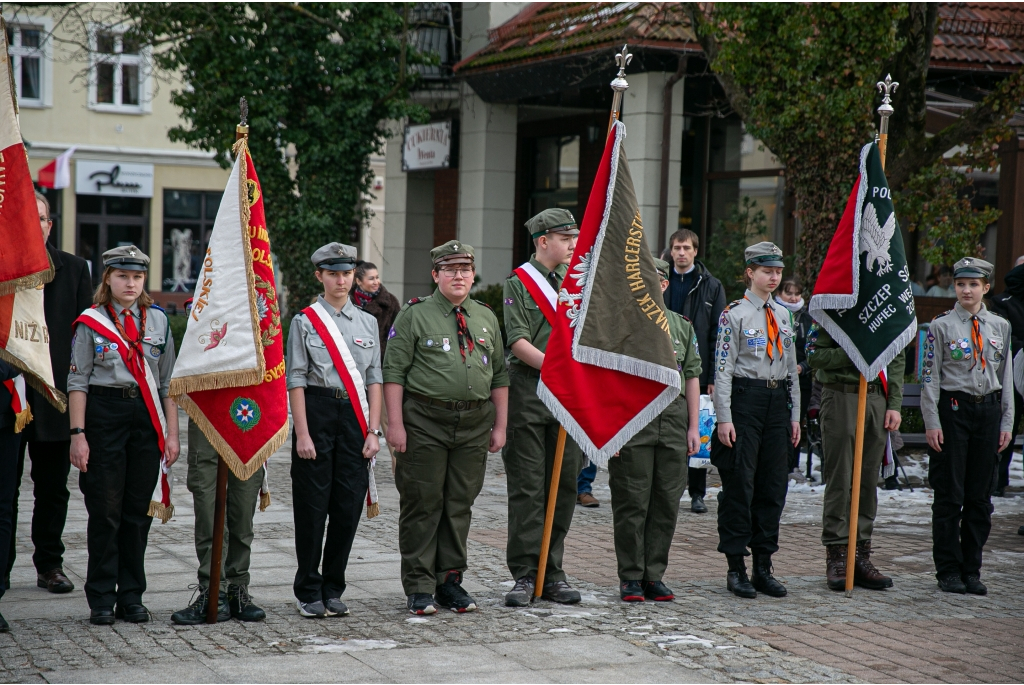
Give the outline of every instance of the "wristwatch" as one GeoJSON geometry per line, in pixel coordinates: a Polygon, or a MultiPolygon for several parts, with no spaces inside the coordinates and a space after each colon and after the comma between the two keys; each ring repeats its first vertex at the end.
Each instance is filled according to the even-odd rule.
{"type": "Polygon", "coordinates": [[[79,427],[75,427],[70,429],[70,435],[74,436],[72,435],[84,434],[85,432],[84,428],[79,427]]]}
{"type": "Polygon", "coordinates": [[[384,438],[384,434],[382,430],[378,428],[379,429],[368,429],[368,433],[376,435],[379,438],[384,438]]]}

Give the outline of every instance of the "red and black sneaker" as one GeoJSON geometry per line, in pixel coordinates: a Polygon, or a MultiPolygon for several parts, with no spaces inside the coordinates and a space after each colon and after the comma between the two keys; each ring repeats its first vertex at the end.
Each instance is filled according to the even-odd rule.
{"type": "Polygon", "coordinates": [[[437,605],[448,608],[455,613],[464,613],[474,611],[478,608],[475,600],[461,587],[461,572],[452,570],[446,573],[444,582],[436,588],[435,598],[437,605]]]}
{"type": "Polygon", "coordinates": [[[643,587],[640,580],[628,580],[622,582],[620,586],[620,596],[623,601],[630,602],[644,602],[645,600],[643,587]]]}
{"type": "Polygon", "coordinates": [[[675,596],[673,592],[661,581],[643,581],[644,594],[646,598],[661,602],[674,600],[675,596]]]}

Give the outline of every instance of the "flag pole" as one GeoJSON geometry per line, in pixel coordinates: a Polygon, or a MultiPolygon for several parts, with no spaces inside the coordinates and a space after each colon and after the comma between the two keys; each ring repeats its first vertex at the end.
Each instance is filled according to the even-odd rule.
{"type": "MultiPolygon", "coordinates": [[[[214,525],[211,554],[211,560],[206,619],[206,624],[216,624],[219,606],[219,592],[222,569],[223,545],[225,527],[228,469],[226,461],[218,454],[218,462],[214,516],[214,525]]],[[[236,141],[248,136],[248,107],[246,98],[242,97],[239,102],[240,112],[240,122],[236,127],[236,141]]]]}
{"type": "MultiPolygon", "coordinates": [[[[567,435],[565,429],[560,424],[558,434],[546,507],[545,518],[534,593],[534,597],[541,597],[545,580],[547,559],[549,555],[552,530],[565,446],[567,435]]],[[[628,45],[624,45],[621,52],[615,55],[615,61],[620,69],[610,85],[614,93],[608,128],[609,133],[619,117],[623,94],[628,87],[625,77],[625,69],[632,60],[632,55],[628,51],[628,45]]]]}
{"type": "MultiPolygon", "coordinates": [[[[859,503],[862,474],[863,451],[865,438],[865,426],[868,379],[861,374],[859,383],[854,458],[852,478],[846,568],[845,593],[847,597],[852,597],[855,574],[856,548],[858,528],[859,503]]],[[[878,136],[878,144],[883,172],[885,167],[888,132],[888,121],[894,110],[891,104],[891,95],[900,84],[891,80],[891,75],[887,75],[885,79],[876,84],[879,91],[883,93],[883,101],[877,110],[880,116],[880,124],[878,136]]]]}

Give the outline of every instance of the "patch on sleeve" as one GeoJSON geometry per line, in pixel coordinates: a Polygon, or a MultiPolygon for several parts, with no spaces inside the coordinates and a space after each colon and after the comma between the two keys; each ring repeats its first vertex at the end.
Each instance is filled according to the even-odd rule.
{"type": "Polygon", "coordinates": [[[425,298],[419,297],[414,297],[407,301],[407,305],[412,305],[417,304],[425,300],[425,298]]]}
{"type": "Polygon", "coordinates": [[[510,297],[504,299],[504,305],[509,306],[513,304],[514,304],[514,299],[510,297]]]}
{"type": "Polygon", "coordinates": [[[389,341],[392,338],[396,336],[396,331],[394,326],[392,325],[389,332],[388,337],[389,341]]]}

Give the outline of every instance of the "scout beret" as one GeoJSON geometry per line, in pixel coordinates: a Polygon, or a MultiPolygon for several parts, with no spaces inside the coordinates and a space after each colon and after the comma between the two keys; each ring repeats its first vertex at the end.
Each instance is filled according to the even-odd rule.
{"type": "Polygon", "coordinates": [[[357,258],[357,251],[355,247],[336,242],[332,242],[316,250],[311,257],[312,263],[319,269],[325,269],[331,271],[348,271],[354,269],[357,258]]]}
{"type": "Polygon", "coordinates": [[[148,266],[150,262],[150,258],[137,247],[133,245],[120,246],[107,251],[102,254],[102,258],[104,267],[111,267],[124,270],[143,271],[148,271],[148,266]]]}
{"type": "Polygon", "coordinates": [[[992,264],[984,260],[970,257],[966,257],[958,261],[954,266],[953,272],[954,278],[981,278],[990,279],[994,268],[992,264]]]}
{"type": "Polygon", "coordinates": [[[747,266],[784,267],[782,251],[773,243],[765,241],[746,248],[744,255],[747,266]]]}
{"type": "Polygon", "coordinates": [[[473,247],[457,240],[452,240],[432,249],[430,253],[432,263],[436,266],[451,263],[473,263],[475,259],[473,247]]]}
{"type": "Polygon", "coordinates": [[[549,233],[561,233],[571,235],[578,235],[579,231],[575,220],[571,212],[562,208],[550,208],[544,210],[527,221],[525,226],[531,234],[531,238],[535,239],[549,233]]]}
{"type": "Polygon", "coordinates": [[[654,259],[654,263],[657,271],[660,277],[664,280],[669,280],[669,270],[670,266],[668,262],[664,260],[660,259],[654,259]]]}

